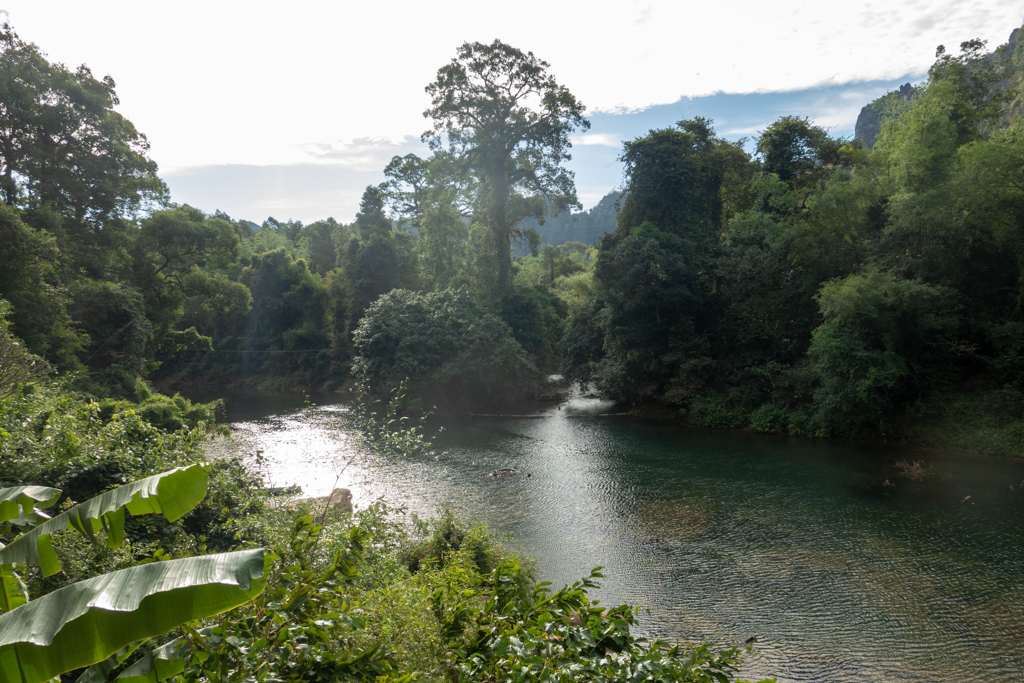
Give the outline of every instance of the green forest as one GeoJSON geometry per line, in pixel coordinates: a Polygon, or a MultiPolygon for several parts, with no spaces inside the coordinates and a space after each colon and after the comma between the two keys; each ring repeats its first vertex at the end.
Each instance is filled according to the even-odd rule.
{"type": "Polygon", "coordinates": [[[171,204],[143,135],[116,112],[115,82],[48,62],[41,50],[4,33],[3,191],[0,292],[9,305],[10,332],[56,373],[97,397],[136,399],[140,380],[171,390],[232,386],[338,389],[363,381],[380,393],[404,378],[411,393],[441,411],[472,411],[531,396],[547,373],[560,372],[638,410],[659,410],[695,424],[821,437],[886,438],[992,453],[1021,453],[1022,245],[1019,239],[1021,127],[1017,117],[1024,54],[1012,43],[989,54],[979,41],[964,42],[957,54],[941,49],[925,83],[873,102],[873,145],[834,138],[804,117],[788,116],[769,125],[755,140],[726,141],[700,117],[649,133],[623,145],[624,189],[581,214],[567,161],[570,132],[588,128],[583,106],[537,59],[502,44],[465,48],[428,88],[431,157],[395,157],[384,170],[386,182],[366,188],[355,222],[251,222],[171,204]],[[518,79],[523,87],[515,97],[499,89],[503,79],[518,79]],[[526,105],[530,93],[543,97],[540,110],[526,105]]]}
{"type": "Polygon", "coordinates": [[[647,642],[630,634],[637,621],[631,609],[595,606],[586,595],[600,573],[556,592],[534,582],[528,560],[508,552],[487,532],[452,517],[406,526],[383,503],[349,517],[331,509],[278,507],[240,460],[201,464],[203,439],[216,432],[217,403],[196,404],[174,392],[232,388],[341,390],[373,399],[402,392],[399,411],[463,414],[535,398],[555,372],[620,403],[635,414],[670,417],[698,426],[822,438],[890,440],[998,455],[1024,456],[1024,99],[1024,44],[1009,43],[991,52],[977,39],[938,51],[926,81],[875,101],[869,139],[839,139],[799,114],[778,119],[751,140],[725,140],[707,119],[684,120],[623,144],[623,186],[583,213],[569,168],[572,133],[590,128],[584,105],[549,73],[547,62],[503,43],[465,43],[426,87],[429,157],[397,156],[383,169],[385,182],[365,189],[354,222],[252,222],[173,203],[143,134],[118,112],[115,80],[56,63],[9,28],[0,32],[0,626],[0,679],[14,681],[304,681],[733,680],[746,650],[647,642]],[[98,616],[94,605],[124,600],[131,598],[117,619],[98,616]]]}

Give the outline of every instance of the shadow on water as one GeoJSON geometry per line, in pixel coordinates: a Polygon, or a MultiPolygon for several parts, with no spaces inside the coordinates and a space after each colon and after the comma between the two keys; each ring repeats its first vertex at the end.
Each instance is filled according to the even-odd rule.
{"type": "Polygon", "coordinates": [[[1024,480],[1024,462],[937,452],[706,431],[620,417],[597,417],[615,411],[611,403],[576,395],[565,405],[548,404],[541,418],[474,418],[447,422],[439,440],[439,459],[376,458],[361,451],[344,406],[304,406],[293,398],[291,404],[237,400],[228,405],[236,439],[211,443],[211,452],[263,450],[267,477],[276,485],[298,483],[312,496],[331,490],[339,462],[354,458],[339,485],[352,488],[358,506],[381,496],[420,514],[430,514],[443,502],[512,536],[514,544],[537,558],[539,577],[558,585],[574,581],[601,564],[607,577],[598,595],[606,604],[627,602],[649,610],[640,617],[647,635],[730,644],[757,635],[759,656],[747,666],[744,676],[777,676],[780,681],[1020,681],[1024,663],[1024,494],[1009,489],[1024,480]],[[903,469],[919,462],[920,479],[908,478],[903,469]],[[518,474],[493,478],[488,472],[512,467],[518,474]]]}

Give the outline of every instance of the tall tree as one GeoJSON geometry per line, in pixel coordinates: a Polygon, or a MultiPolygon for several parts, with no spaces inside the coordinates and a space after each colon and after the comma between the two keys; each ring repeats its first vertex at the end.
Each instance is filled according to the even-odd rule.
{"type": "Polygon", "coordinates": [[[507,289],[511,266],[509,243],[523,218],[544,216],[546,198],[555,212],[578,206],[572,172],[561,165],[571,158],[569,134],[577,128],[589,129],[583,105],[547,71],[550,64],[497,40],[490,44],[464,42],[451,62],[438,70],[436,81],[425,87],[432,104],[423,114],[434,123],[422,136],[435,151],[447,147],[480,181],[477,205],[478,219],[489,228],[496,259],[495,287],[499,295],[507,289]]]}
{"type": "Polygon", "coordinates": [[[243,314],[249,309],[251,295],[245,286],[231,280],[221,271],[237,260],[239,255],[239,239],[231,222],[220,217],[208,217],[199,210],[186,205],[169,210],[158,211],[142,221],[135,245],[133,264],[129,280],[144,296],[147,316],[153,325],[154,343],[157,348],[179,321],[185,308],[225,313],[232,312],[243,314]]]}
{"type": "Polygon", "coordinates": [[[34,44],[23,42],[10,28],[0,30],[0,193],[7,204],[31,210],[25,217],[35,227],[45,227],[40,222],[54,223],[51,213],[61,216],[55,225],[57,232],[66,234],[77,264],[97,276],[108,272],[112,255],[122,249],[127,241],[127,227],[122,219],[130,218],[149,203],[164,201],[167,189],[156,174],[156,164],[146,156],[149,148],[146,138],[113,108],[118,104],[114,80],[108,76],[98,80],[84,64],[73,72],[61,64],[51,64],[34,44]]]}
{"type": "Polygon", "coordinates": [[[647,136],[625,143],[621,159],[625,165],[628,192],[618,217],[617,237],[626,237],[631,229],[649,220],[659,229],[698,243],[706,243],[716,239],[721,228],[722,208],[721,185],[729,157],[724,152],[735,146],[715,136],[710,120],[697,118],[678,122],[677,127],[650,131],[647,136]]]}
{"type": "Polygon", "coordinates": [[[413,227],[419,228],[425,208],[424,206],[430,193],[428,177],[429,161],[411,153],[404,156],[394,156],[384,170],[387,180],[379,186],[386,203],[397,218],[408,220],[413,227]]]}
{"type": "Polygon", "coordinates": [[[384,170],[387,180],[379,186],[391,214],[398,223],[410,225],[418,230],[429,207],[439,202],[457,210],[462,217],[472,216],[478,184],[474,178],[465,172],[465,162],[448,151],[437,151],[426,160],[414,154],[394,157],[384,170]]]}
{"type": "Polygon", "coordinates": [[[468,242],[469,230],[458,210],[444,195],[438,202],[432,204],[426,208],[419,229],[419,248],[422,274],[422,283],[433,291],[439,291],[448,287],[460,276],[465,280],[469,248],[468,242]]]}
{"type": "Polygon", "coordinates": [[[1005,105],[1013,101],[1018,94],[1016,90],[1006,87],[1005,80],[1009,74],[1010,63],[1004,46],[989,54],[985,52],[986,41],[975,39],[960,43],[960,55],[954,56],[948,53],[943,45],[937,46],[936,61],[929,71],[929,85],[941,82],[949,83],[952,95],[948,116],[955,126],[956,140],[959,145],[990,132],[1002,116],[1005,105]]]}
{"type": "Polygon", "coordinates": [[[411,233],[403,229],[394,229],[391,222],[384,213],[385,194],[377,187],[369,185],[364,192],[353,228],[353,236],[339,253],[339,262],[344,272],[347,313],[349,317],[347,330],[353,332],[367,308],[379,297],[396,288],[414,288],[416,265],[411,233]]]}

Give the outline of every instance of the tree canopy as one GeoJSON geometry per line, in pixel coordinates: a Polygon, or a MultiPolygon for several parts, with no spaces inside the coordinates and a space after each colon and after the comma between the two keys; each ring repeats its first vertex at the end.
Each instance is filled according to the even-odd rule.
{"type": "Polygon", "coordinates": [[[436,151],[446,148],[477,176],[480,185],[476,208],[480,221],[489,228],[496,262],[495,289],[502,293],[509,283],[510,264],[509,241],[524,217],[543,216],[547,199],[555,212],[578,206],[572,173],[561,164],[571,159],[569,133],[578,128],[589,129],[583,105],[547,71],[550,64],[497,40],[490,44],[464,42],[451,62],[438,70],[436,80],[425,88],[432,102],[424,114],[433,124],[422,136],[436,151]]]}

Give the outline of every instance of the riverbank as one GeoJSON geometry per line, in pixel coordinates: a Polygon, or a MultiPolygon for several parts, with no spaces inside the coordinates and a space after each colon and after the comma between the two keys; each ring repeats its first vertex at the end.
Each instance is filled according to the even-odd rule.
{"type": "Polygon", "coordinates": [[[970,455],[988,455],[1018,458],[1024,457],[1024,421],[997,391],[996,395],[981,393],[970,395],[944,395],[925,403],[919,404],[905,422],[903,433],[887,438],[870,438],[848,439],[837,437],[820,437],[804,434],[788,434],[777,425],[770,424],[759,429],[754,426],[725,426],[709,424],[691,411],[657,402],[622,407],[623,412],[632,417],[666,421],[682,426],[777,435],[784,434],[789,437],[834,443],[893,445],[933,449],[970,455]]]}
{"type": "Polygon", "coordinates": [[[487,417],[438,420],[437,456],[381,455],[363,451],[350,431],[346,405],[305,405],[299,396],[291,404],[256,413],[250,404],[231,441],[215,442],[249,454],[260,450],[276,484],[300,483],[310,496],[328,494],[334,486],[351,488],[357,511],[380,499],[426,518],[447,500],[458,517],[480,519],[512,548],[536,557],[537,578],[559,586],[578,579],[599,563],[606,578],[592,596],[607,604],[632,604],[641,607],[639,633],[670,639],[737,644],[756,634],[759,657],[740,676],[820,683],[862,681],[968,680],[983,665],[988,680],[1011,680],[1005,673],[1023,665],[1016,651],[992,645],[1024,627],[1017,614],[1001,611],[1014,600],[1024,564],[1024,498],[1009,488],[1024,480],[1024,461],[883,444],[760,434],[749,430],[711,430],[665,420],[607,416],[597,399],[575,398],[569,406],[543,408],[544,419],[487,417]],[[491,477],[490,472],[509,467],[532,476],[491,477]]]}
{"type": "MultiPolygon", "coordinates": [[[[1004,389],[962,393],[948,392],[917,402],[908,413],[903,423],[901,433],[887,437],[845,439],[837,437],[819,437],[806,433],[788,434],[793,437],[827,441],[833,443],[895,445],[930,448],[972,454],[1024,457],[1024,410],[1016,393],[1004,389]]],[[[316,402],[342,402],[355,400],[351,382],[330,389],[303,381],[298,377],[276,377],[270,376],[193,378],[182,374],[158,380],[155,387],[167,395],[179,392],[196,401],[209,401],[226,395],[239,394],[310,396],[316,402]]],[[[656,401],[647,401],[634,404],[609,402],[608,412],[627,414],[631,417],[666,421],[682,426],[747,431],[768,434],[786,434],[785,422],[751,420],[751,410],[737,410],[728,414],[689,409],[656,401]]],[[[550,380],[539,384],[533,397],[516,401],[495,412],[506,415],[536,413],[564,403],[573,395],[580,395],[562,382],[550,380]]],[[[432,412],[439,417],[458,419],[475,412],[492,413],[491,407],[463,411],[441,405],[433,407],[432,412]]],[[[604,398],[592,391],[582,393],[595,398],[604,398]]]]}
{"type": "MultiPolygon", "coordinates": [[[[189,558],[223,550],[266,548],[268,563],[260,566],[262,579],[244,604],[213,620],[188,622],[186,636],[170,656],[199,680],[223,680],[265,675],[276,680],[374,680],[383,682],[501,680],[526,673],[532,680],[625,680],[639,665],[671,681],[702,681],[714,671],[717,680],[731,681],[748,651],[737,647],[716,652],[703,643],[676,646],[639,639],[633,607],[599,605],[589,597],[601,575],[588,570],[565,588],[553,591],[536,583],[519,556],[485,528],[463,522],[450,512],[410,523],[401,510],[377,502],[352,513],[346,492],[339,489],[318,506],[316,519],[306,513],[311,501],[291,506],[269,504],[263,480],[242,463],[252,453],[224,454],[197,468],[211,424],[171,427],[163,415],[158,427],[139,406],[122,400],[109,412],[98,402],[49,381],[0,397],[0,487],[21,484],[52,485],[73,501],[186,464],[198,477],[186,495],[196,495],[200,479],[204,492],[189,504],[194,508],[174,523],[158,515],[124,518],[123,545],[112,551],[71,533],[55,534],[52,543],[66,571],[45,579],[32,572],[23,574],[33,601],[65,586],[99,575],[163,560],[189,558]]],[[[113,672],[138,664],[145,669],[148,644],[113,672]]],[[[167,504],[177,492],[162,487],[149,493],[167,504]]],[[[190,406],[184,399],[154,398],[183,410],[190,406]]],[[[32,524],[26,515],[17,524],[32,524]]]]}
{"type": "Polygon", "coordinates": [[[314,393],[319,394],[334,393],[346,399],[352,398],[347,385],[326,389],[322,382],[311,382],[303,375],[299,373],[284,376],[268,375],[237,375],[221,373],[207,373],[200,375],[185,371],[156,378],[153,382],[154,387],[162,393],[168,394],[181,393],[189,396],[196,395],[200,396],[246,392],[283,393],[314,393]]]}

